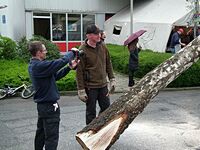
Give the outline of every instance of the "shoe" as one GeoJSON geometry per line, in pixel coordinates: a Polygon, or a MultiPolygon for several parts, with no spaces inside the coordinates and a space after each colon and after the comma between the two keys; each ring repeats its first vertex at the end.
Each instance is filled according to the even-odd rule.
{"type": "Polygon", "coordinates": [[[132,91],[131,90],[133,86],[128,86],[128,91],[132,91]]]}

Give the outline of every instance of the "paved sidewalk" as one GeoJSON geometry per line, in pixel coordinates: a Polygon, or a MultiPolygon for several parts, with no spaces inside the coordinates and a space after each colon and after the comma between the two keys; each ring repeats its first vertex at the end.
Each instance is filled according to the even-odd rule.
{"type": "MultiPolygon", "coordinates": [[[[140,115],[133,121],[116,142],[109,150],[200,150],[200,102],[199,100],[200,94],[199,90],[194,90],[188,91],[161,91],[148,105],[140,115]]],[[[30,99],[22,99],[19,97],[11,97],[11,98],[0,101],[0,150],[33,150],[35,132],[36,130],[37,117],[36,104],[30,99]]],[[[58,150],[82,150],[81,146],[78,143],[75,138],[75,135],[85,127],[85,104],[79,100],[77,96],[61,96],[59,103],[61,108],[60,136],[59,141],[58,150]]],[[[123,93],[116,93],[111,95],[111,102],[115,101],[123,93]]]]}
{"type": "MultiPolygon", "coordinates": [[[[128,75],[116,72],[113,74],[115,74],[116,82],[116,88],[115,92],[117,93],[121,93],[125,92],[129,90],[128,85],[128,75]]],[[[200,90],[200,87],[189,87],[173,88],[168,88],[168,87],[161,90],[162,91],[174,91],[189,90],[200,90]]],[[[140,79],[137,78],[136,81],[136,85],[137,83],[140,79]]]]}
{"type": "MultiPolygon", "coordinates": [[[[128,83],[128,75],[117,72],[114,72],[114,73],[116,80],[116,86],[115,93],[123,93],[128,91],[129,90],[128,83]]],[[[200,90],[200,87],[184,87],[180,88],[165,88],[160,91],[174,91],[189,90],[200,90]]],[[[63,95],[77,95],[77,91],[76,90],[74,91],[62,91],[60,92],[62,96],[63,95]]],[[[137,77],[136,82],[136,83],[141,79],[139,79],[137,77]]]]}
{"type": "Polygon", "coordinates": [[[128,75],[123,74],[115,72],[114,75],[115,73],[116,83],[116,88],[115,92],[124,92],[128,90],[128,75]]]}
{"type": "MultiPolygon", "coordinates": [[[[114,74],[115,76],[116,82],[116,86],[115,93],[122,93],[128,91],[128,75],[123,74],[115,72],[114,74]]],[[[60,91],[60,94],[63,95],[77,95],[77,91],[76,90],[74,91],[60,91]]]]}

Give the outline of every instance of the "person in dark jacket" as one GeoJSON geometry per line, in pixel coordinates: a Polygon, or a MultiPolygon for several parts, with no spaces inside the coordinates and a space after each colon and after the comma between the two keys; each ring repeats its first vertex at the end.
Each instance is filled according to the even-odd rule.
{"type": "Polygon", "coordinates": [[[115,86],[115,79],[114,77],[112,65],[110,57],[109,52],[104,43],[99,41],[101,41],[100,36],[100,31],[98,27],[96,25],[92,24],[87,27],[86,35],[87,37],[86,41],[78,48],[84,51],[84,56],[80,58],[80,63],[78,64],[77,71],[77,83],[78,93],[79,99],[86,103],[86,124],[89,124],[96,116],[96,106],[97,100],[100,107],[100,113],[107,109],[110,105],[109,93],[107,85],[107,76],[110,81],[110,87],[111,87],[110,91],[114,92],[115,86]]]}
{"type": "Polygon", "coordinates": [[[39,41],[34,41],[29,44],[29,50],[32,56],[29,65],[28,69],[29,73],[35,92],[33,99],[37,103],[38,119],[34,145],[35,145],[35,150],[42,150],[44,146],[46,150],[55,150],[57,149],[59,134],[60,111],[60,108],[57,101],[59,100],[60,96],[56,85],[56,81],[60,79],[66,75],[72,68],[76,67],[77,62],[73,60],[75,55],[73,52],[68,52],[62,58],[51,61],[45,60],[47,51],[44,44],[39,41]],[[64,66],[70,62],[71,68],[68,66],[64,66]]]}
{"type": "Polygon", "coordinates": [[[105,42],[106,36],[106,34],[104,30],[100,30],[101,37],[101,41],[104,42],[105,42]]]}
{"type": "Polygon", "coordinates": [[[141,29],[136,32],[131,34],[124,42],[124,46],[128,46],[128,49],[130,53],[129,59],[129,63],[128,67],[129,71],[129,81],[128,86],[131,87],[135,84],[135,82],[133,78],[134,78],[134,74],[136,70],[137,72],[139,65],[139,60],[138,53],[140,52],[141,48],[141,46],[137,47],[138,41],[139,39],[138,38],[143,35],[146,31],[147,30],[141,29]]]}
{"type": "Polygon", "coordinates": [[[135,39],[130,43],[128,45],[128,49],[130,53],[129,60],[129,81],[128,86],[131,87],[135,84],[134,78],[134,74],[136,70],[137,72],[139,65],[139,59],[138,54],[140,51],[142,49],[137,47],[138,39],[137,37],[136,39],[135,39]]]}
{"type": "Polygon", "coordinates": [[[184,31],[181,27],[179,30],[173,33],[171,39],[170,44],[170,48],[173,54],[177,53],[181,48],[181,46],[185,46],[186,44],[181,42],[181,38],[180,35],[184,33],[184,31]]]}

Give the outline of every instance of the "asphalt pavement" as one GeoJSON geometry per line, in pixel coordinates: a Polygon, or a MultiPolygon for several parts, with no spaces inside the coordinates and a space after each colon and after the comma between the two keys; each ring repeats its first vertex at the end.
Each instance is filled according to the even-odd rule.
{"type": "MultiPolygon", "coordinates": [[[[148,105],[145,109],[130,125],[120,137],[118,141],[109,149],[114,150],[200,150],[200,90],[182,90],[180,91],[161,91],[148,105]]],[[[0,150],[33,150],[34,137],[36,128],[37,117],[36,106],[32,99],[25,100],[17,97],[6,99],[0,101],[0,150]]],[[[75,134],[85,126],[85,104],[78,100],[77,95],[73,96],[62,96],[59,102],[61,107],[61,112],[60,135],[58,150],[80,150],[82,149],[75,139],[75,134]]],[[[111,96],[112,102],[124,93],[118,93],[111,96]]]]}

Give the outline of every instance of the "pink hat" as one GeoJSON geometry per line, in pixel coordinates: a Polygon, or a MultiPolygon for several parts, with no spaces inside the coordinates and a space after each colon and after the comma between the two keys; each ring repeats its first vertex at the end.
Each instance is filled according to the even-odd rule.
{"type": "Polygon", "coordinates": [[[181,27],[178,31],[182,33],[184,33],[184,31],[181,27]]]}

